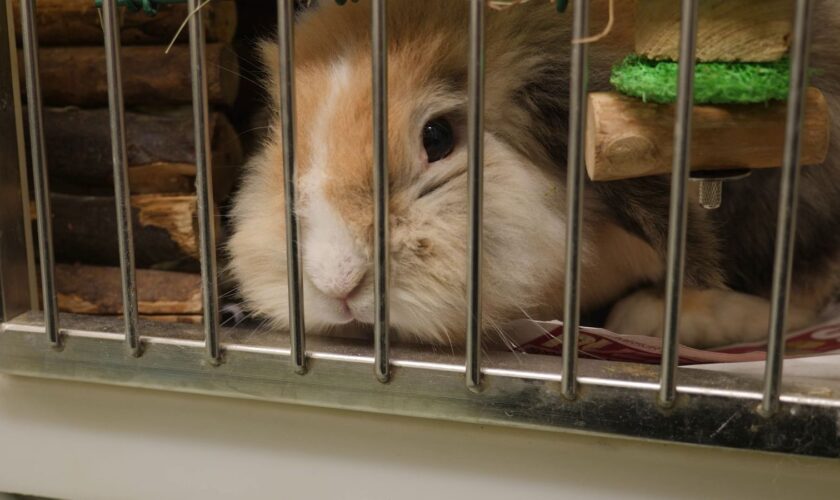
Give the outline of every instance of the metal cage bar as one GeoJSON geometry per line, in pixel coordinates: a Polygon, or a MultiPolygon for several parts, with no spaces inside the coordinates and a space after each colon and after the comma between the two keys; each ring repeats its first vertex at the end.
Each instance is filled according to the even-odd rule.
{"type": "Polygon", "coordinates": [[[691,158],[691,126],[693,102],[693,83],[695,70],[696,40],[698,21],[698,0],[681,0],[681,13],[678,94],[674,127],[674,152],[671,183],[664,323],[659,400],[664,405],[672,404],[676,396],[675,378],[678,359],[677,353],[679,316],[681,303],[685,261],[687,218],[687,200],[686,195],[691,158]]]}
{"type": "Polygon", "coordinates": [[[813,0],[797,0],[794,23],[794,31],[791,49],[791,64],[783,163],[780,190],[771,302],[770,325],[767,361],[765,367],[764,387],[761,409],[765,414],[778,410],[785,348],[784,336],[791,283],[791,275],[795,238],[802,135],[801,130],[805,104],[805,91],[807,87],[810,38],[810,29],[813,7],[813,0]]]}
{"type": "Polygon", "coordinates": [[[222,356],[219,335],[218,279],[216,255],[215,219],[213,195],[209,127],[208,123],[209,109],[207,94],[207,85],[204,26],[198,0],[188,0],[188,9],[192,14],[189,20],[189,37],[193,102],[193,116],[195,132],[195,149],[197,173],[196,178],[202,284],[202,299],[205,342],[208,355],[214,362],[219,362],[222,356]]]}
{"type": "Polygon", "coordinates": [[[41,269],[41,280],[45,327],[46,332],[52,344],[57,347],[61,343],[54,269],[55,265],[54,258],[49,179],[44,141],[42,103],[38,58],[38,41],[35,23],[35,0],[21,0],[21,15],[23,50],[30,135],[30,147],[36,203],[38,246],[41,269]]]}
{"type": "Polygon", "coordinates": [[[479,389],[481,384],[481,362],[480,358],[482,318],[481,278],[483,218],[484,116],[484,50],[485,4],[484,0],[471,0],[469,10],[468,115],[468,200],[469,211],[468,226],[467,313],[466,351],[466,385],[473,390],[479,389]]]}
{"type": "Polygon", "coordinates": [[[567,225],[565,265],[562,374],[561,391],[566,398],[572,399],[576,397],[577,389],[578,331],[580,324],[580,262],[583,197],[585,139],[588,60],[588,43],[578,43],[588,35],[589,11],[589,0],[575,0],[573,8],[573,18],[570,79],[568,161],[567,166],[567,225]]]}
{"type": "Polygon", "coordinates": [[[118,239],[122,292],[124,325],[126,343],[131,352],[136,356],[140,355],[141,351],[138,323],[138,313],[135,262],[126,144],[124,108],[120,55],[120,35],[117,21],[116,0],[104,0],[102,4],[104,39],[106,58],[110,125],[118,239]]]}
{"type": "Polygon", "coordinates": [[[296,372],[302,374],[306,372],[305,324],[304,319],[302,274],[299,246],[299,228],[296,210],[296,190],[295,186],[296,162],[295,140],[296,136],[296,125],[294,70],[294,0],[278,0],[278,19],[280,106],[282,126],[282,134],[284,169],[285,213],[287,250],[288,298],[292,363],[296,372]]]}
{"type": "Polygon", "coordinates": [[[14,21],[11,2],[0,0],[0,322],[6,321],[38,307],[38,292],[36,283],[29,195],[25,149],[21,91],[14,21]]]}
{"type": "Polygon", "coordinates": [[[387,59],[386,0],[373,0],[372,5],[371,31],[372,35],[373,140],[374,174],[373,178],[375,231],[374,232],[374,251],[375,315],[374,327],[375,373],[380,382],[387,382],[390,377],[389,352],[389,285],[390,281],[389,234],[389,188],[388,165],[388,112],[387,59]]]}

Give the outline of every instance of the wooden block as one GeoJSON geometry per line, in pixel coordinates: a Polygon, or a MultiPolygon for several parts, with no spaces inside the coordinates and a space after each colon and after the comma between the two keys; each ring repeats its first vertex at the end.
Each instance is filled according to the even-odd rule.
{"type": "MultiPolygon", "coordinates": [[[[115,267],[57,264],[55,268],[55,274],[58,304],[61,311],[80,314],[113,315],[122,314],[123,310],[121,287],[120,268],[115,267]]],[[[138,269],[136,273],[138,296],[138,313],[144,317],[161,317],[167,321],[176,321],[181,317],[200,315],[202,311],[200,275],[178,272],[138,269]]]]}
{"type": "MultiPolygon", "coordinates": [[[[671,172],[673,157],[673,132],[675,111],[673,105],[648,103],[616,93],[590,93],[588,100],[586,147],[586,167],[591,180],[602,181],[665,174],[671,172]]],[[[786,102],[777,102],[767,105],[695,106],[693,114],[693,128],[691,152],[692,170],[714,170],[738,168],[764,168],[780,166],[783,154],[786,111],[786,102]]],[[[820,91],[810,87],[807,91],[802,141],[801,162],[805,165],[819,164],[825,160],[829,144],[830,120],[826,99],[820,91]]]]}
{"type": "MultiPolygon", "coordinates": [[[[177,193],[194,193],[194,180],[196,172],[192,107],[180,107],[153,113],[126,112],[125,117],[129,182],[132,194],[177,193]]],[[[44,131],[49,171],[54,191],[113,196],[113,173],[108,109],[46,108],[44,112],[44,131]]],[[[214,193],[217,199],[224,199],[230,191],[243,158],[241,144],[237,133],[223,113],[211,112],[208,118],[211,140],[211,162],[213,169],[214,193]]]]}
{"type": "MultiPolygon", "coordinates": [[[[788,0],[701,0],[698,6],[697,58],[701,61],[735,61],[756,62],[777,60],[787,53],[791,36],[793,9],[793,3],[788,0]]],[[[677,60],[679,52],[680,2],[673,0],[639,0],[637,4],[635,49],[638,54],[655,59],[677,60]]]]}
{"type": "MultiPolygon", "coordinates": [[[[37,0],[36,28],[41,46],[60,45],[66,46],[79,45],[103,45],[103,35],[100,15],[93,0],[37,0]]],[[[118,21],[123,45],[146,44],[168,44],[174,36],[183,20],[187,18],[188,10],[186,4],[161,5],[156,16],[148,16],[145,12],[139,11],[133,12],[123,7],[118,8],[118,21]]],[[[213,42],[231,42],[236,31],[237,23],[237,11],[235,2],[226,0],[215,0],[202,8],[202,18],[205,28],[206,40],[213,42]]],[[[13,0],[14,17],[17,28],[18,41],[20,41],[20,19],[19,0],[13,0]]],[[[188,39],[187,30],[183,30],[178,39],[179,43],[186,43],[188,39]]]]}
{"type": "MultiPolygon", "coordinates": [[[[133,166],[129,170],[129,185],[131,194],[146,194],[150,195],[161,194],[186,194],[195,193],[196,168],[195,164],[187,164],[163,162],[157,162],[152,164],[133,166]]],[[[229,165],[213,163],[212,167],[213,173],[213,185],[214,199],[221,202],[227,199],[240,172],[238,164],[229,165]]],[[[103,195],[110,197],[113,193],[113,185],[101,188],[103,195]]],[[[62,184],[52,183],[56,190],[61,186],[68,186],[68,184],[62,184]]],[[[77,183],[73,188],[82,189],[77,183]]],[[[90,192],[90,188],[86,189],[90,192]]]]}
{"type": "Polygon", "coordinates": [[[189,315],[144,315],[140,314],[138,318],[165,323],[180,323],[198,325],[203,323],[203,316],[199,314],[189,315]]]}
{"type": "MultiPolygon", "coordinates": [[[[167,55],[164,46],[125,46],[121,52],[122,60],[123,91],[126,105],[146,104],[155,106],[192,102],[189,46],[175,45],[167,55]]],[[[104,47],[46,47],[39,49],[42,95],[45,104],[54,106],[71,105],[90,107],[107,105],[107,82],[104,47]]],[[[236,97],[239,85],[239,70],[237,55],[225,44],[207,44],[206,51],[208,101],[215,104],[232,105],[236,97]]],[[[23,86],[23,58],[20,52],[19,57],[21,81],[23,86]]]]}
{"type": "MultiPolygon", "coordinates": [[[[129,167],[129,187],[131,194],[182,194],[195,192],[195,186],[196,166],[192,164],[161,162],[157,162],[149,164],[129,167]]],[[[219,176],[214,175],[214,183],[218,180],[219,176]]],[[[217,192],[215,198],[221,198],[217,192]]]]}
{"type": "MultiPolygon", "coordinates": [[[[187,261],[194,261],[199,258],[196,195],[133,195],[131,199],[136,265],[142,268],[187,261]]],[[[75,195],[53,193],[51,197],[53,217],[53,233],[55,257],[58,262],[76,262],[101,265],[119,265],[115,200],[111,197],[75,195]]],[[[215,217],[217,234],[221,234],[219,217],[215,217]]],[[[34,223],[35,215],[33,206],[31,215],[34,223]]]]}

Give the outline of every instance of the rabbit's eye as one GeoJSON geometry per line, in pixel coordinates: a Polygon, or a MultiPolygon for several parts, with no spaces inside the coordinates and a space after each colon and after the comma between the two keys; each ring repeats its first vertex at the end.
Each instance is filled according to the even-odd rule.
{"type": "Polygon", "coordinates": [[[448,121],[442,118],[436,118],[426,123],[423,128],[423,145],[426,152],[429,164],[438,161],[448,156],[452,151],[454,147],[454,139],[452,127],[448,121]]]}

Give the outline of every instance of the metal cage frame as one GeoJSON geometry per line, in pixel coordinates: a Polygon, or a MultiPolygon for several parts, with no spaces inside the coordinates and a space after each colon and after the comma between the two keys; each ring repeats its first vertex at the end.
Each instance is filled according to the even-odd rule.
{"type": "MultiPolygon", "coordinates": [[[[89,317],[58,313],[53,271],[48,180],[42,126],[34,0],[21,0],[24,63],[36,208],[43,311],[39,312],[23,145],[22,112],[11,0],[0,1],[0,271],[0,372],[258,399],[480,423],[592,433],[828,457],[840,456],[840,383],[782,376],[785,316],[790,282],[802,115],[813,0],[797,0],[791,56],[792,64],[773,286],[769,352],[764,377],[701,371],[677,367],[678,322],[684,262],[692,84],[697,23],[697,0],[682,0],[680,67],[668,247],[664,349],[660,367],[578,359],[576,349],[579,322],[580,259],[587,52],[586,43],[572,43],[571,72],[564,358],[529,355],[525,364],[512,353],[480,353],[484,51],[484,0],[470,0],[468,91],[469,197],[467,346],[464,356],[389,344],[388,305],[387,74],[385,0],[373,0],[372,19],[375,227],[375,317],[373,345],[358,341],[305,337],[297,220],[294,212],[295,124],[293,53],[293,0],[278,0],[281,115],[283,133],[291,329],[289,337],[221,327],[219,323],[215,235],[209,208],[212,203],[204,40],[200,9],[189,21],[204,318],[203,327],[150,323],[138,319],[128,187],[116,0],[102,1],[124,310],[123,318],[89,317]]],[[[572,37],[581,40],[588,32],[588,1],[574,0],[572,37]]],[[[199,1],[189,0],[190,11],[199,1]]]]}

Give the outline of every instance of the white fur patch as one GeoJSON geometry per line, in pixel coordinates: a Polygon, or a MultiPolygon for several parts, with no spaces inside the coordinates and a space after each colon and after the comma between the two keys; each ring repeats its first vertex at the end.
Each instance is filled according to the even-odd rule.
{"type": "Polygon", "coordinates": [[[328,142],[330,138],[331,119],[339,103],[342,92],[348,89],[350,84],[350,64],[343,59],[332,67],[328,94],[314,119],[308,139],[312,156],[308,172],[301,180],[302,198],[306,201],[298,208],[305,221],[302,227],[303,233],[303,260],[306,272],[314,285],[325,294],[332,297],[342,298],[351,292],[365,275],[366,261],[357,247],[352,236],[337,210],[326,199],[324,187],[329,176],[329,155],[328,142]]]}

